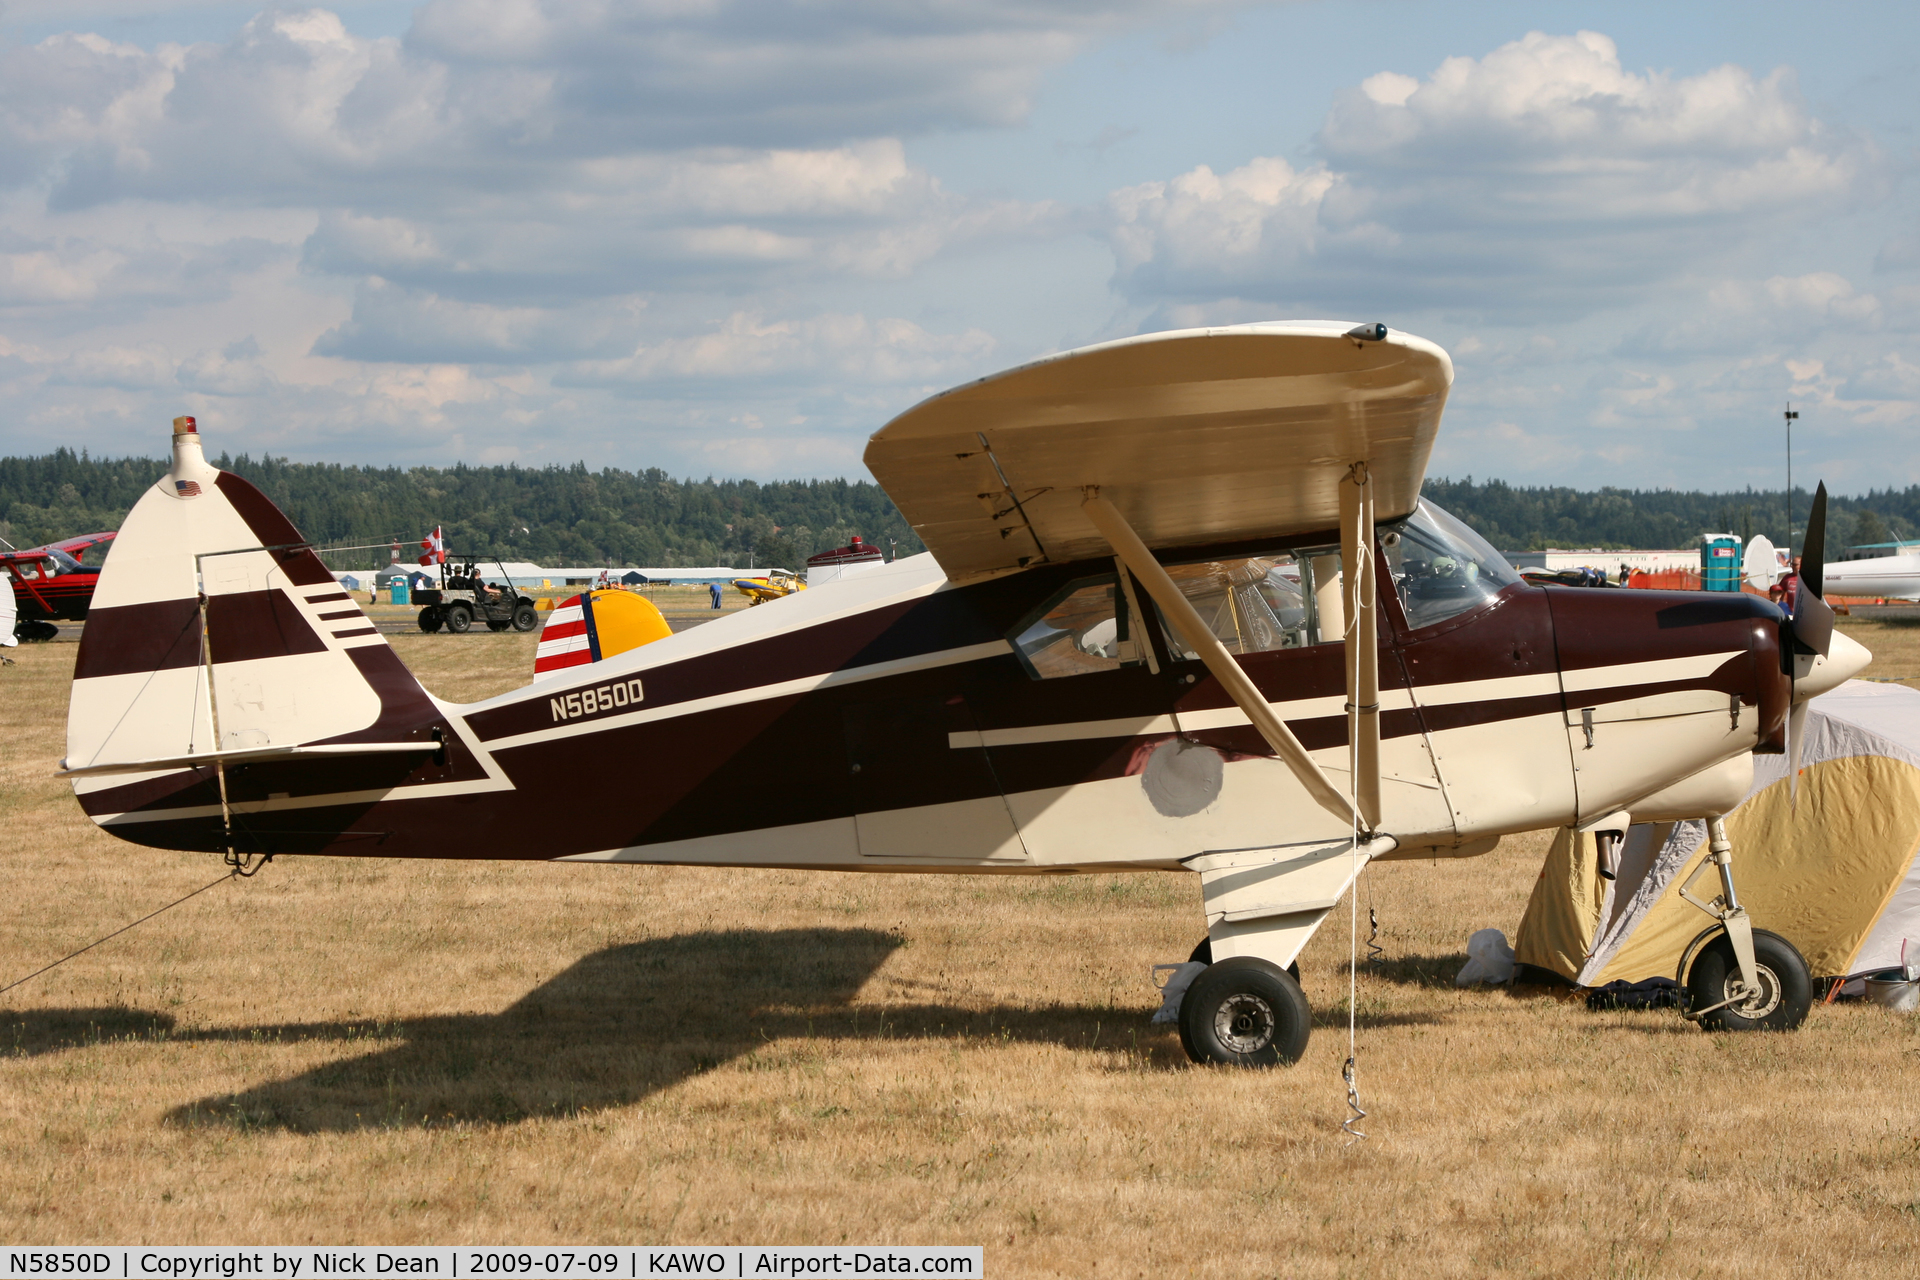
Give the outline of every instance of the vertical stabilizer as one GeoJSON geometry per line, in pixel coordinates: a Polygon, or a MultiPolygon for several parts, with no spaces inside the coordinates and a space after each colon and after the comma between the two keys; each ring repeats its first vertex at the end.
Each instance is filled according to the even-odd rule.
{"type": "MultiPolygon", "coordinates": [[[[77,658],[68,723],[67,767],[82,769],[302,744],[409,740],[430,734],[439,712],[361,609],[332,577],[285,515],[248,482],[208,464],[194,418],[174,421],[172,467],[129,512],[102,570],[77,658]]],[[[84,808],[96,818],[177,803],[206,789],[212,769],[172,767],[148,773],[79,777],[74,784],[84,808]]]]}

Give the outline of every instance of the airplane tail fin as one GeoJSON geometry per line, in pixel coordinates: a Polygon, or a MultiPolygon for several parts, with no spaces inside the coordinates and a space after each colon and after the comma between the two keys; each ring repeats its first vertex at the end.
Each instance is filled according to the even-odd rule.
{"type": "MultiPolygon", "coordinates": [[[[277,761],[298,753],[380,757],[380,770],[400,777],[426,761],[445,716],[281,511],[251,484],[206,462],[194,418],[175,419],[172,468],[133,506],[102,569],[77,657],[69,711],[66,767],[84,810],[108,828],[140,842],[187,849],[217,845],[203,822],[209,805],[225,804],[213,791],[241,761],[277,761]]],[[[273,796],[297,785],[279,779],[273,796]]]]}

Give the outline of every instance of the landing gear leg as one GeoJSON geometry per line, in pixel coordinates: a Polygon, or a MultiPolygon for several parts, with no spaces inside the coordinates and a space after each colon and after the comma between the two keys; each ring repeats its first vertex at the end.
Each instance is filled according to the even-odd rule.
{"type": "Polygon", "coordinates": [[[1709,855],[1681,887],[1680,896],[1720,923],[1696,940],[1683,958],[1678,980],[1689,989],[1691,1006],[1683,1015],[1709,1029],[1797,1029],[1811,1008],[1811,980],[1804,960],[1788,940],[1766,931],[1755,930],[1746,909],[1739,902],[1733,879],[1731,847],[1722,817],[1709,820],[1709,855]],[[1723,892],[1709,902],[1696,897],[1691,890],[1711,866],[1718,871],[1723,892]]]}
{"type": "Polygon", "coordinates": [[[1397,847],[1393,837],[1379,836],[1356,850],[1348,840],[1196,855],[1182,862],[1200,874],[1209,934],[1189,959],[1209,966],[1195,977],[1182,998],[1179,1017],[1183,1045],[1194,1062],[1257,1067],[1292,1064],[1305,1051],[1312,1019],[1298,980],[1298,955],[1367,861],[1397,847]]]}

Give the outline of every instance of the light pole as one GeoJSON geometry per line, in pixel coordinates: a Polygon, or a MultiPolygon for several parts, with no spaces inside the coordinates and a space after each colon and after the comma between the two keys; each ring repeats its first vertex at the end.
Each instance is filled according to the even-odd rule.
{"type": "Polygon", "coordinates": [[[1788,560],[1790,567],[1793,560],[1792,487],[1791,468],[1791,423],[1799,417],[1799,412],[1791,410],[1789,401],[1783,415],[1785,424],[1787,457],[1787,488],[1786,497],[1787,519],[1787,538],[1788,560]]]}

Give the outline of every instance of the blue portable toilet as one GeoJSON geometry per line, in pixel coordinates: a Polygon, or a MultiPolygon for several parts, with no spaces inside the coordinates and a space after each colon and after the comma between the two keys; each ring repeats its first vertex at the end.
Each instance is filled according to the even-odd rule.
{"type": "Polygon", "coordinates": [[[1729,534],[1705,534],[1703,538],[1701,557],[1701,588],[1708,591],[1737,592],[1741,590],[1743,576],[1740,537],[1729,534]]]}
{"type": "Polygon", "coordinates": [[[408,605],[410,601],[410,584],[408,579],[405,575],[395,574],[390,583],[390,602],[395,605],[408,605]]]}

